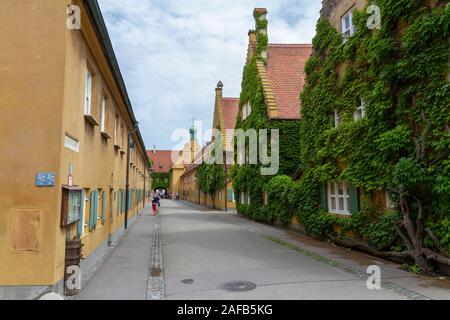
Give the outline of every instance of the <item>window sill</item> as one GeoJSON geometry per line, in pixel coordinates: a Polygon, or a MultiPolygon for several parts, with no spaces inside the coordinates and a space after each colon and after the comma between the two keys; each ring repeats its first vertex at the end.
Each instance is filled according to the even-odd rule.
{"type": "Polygon", "coordinates": [[[114,147],[116,150],[121,150],[121,149],[120,145],[115,144],[114,147]]]}
{"type": "Polygon", "coordinates": [[[120,149],[120,152],[123,156],[126,152],[125,151],[120,149]]]}
{"type": "Polygon", "coordinates": [[[99,126],[99,124],[97,120],[91,115],[84,115],[86,121],[90,123],[91,125],[95,126],[99,126]]]}
{"type": "Polygon", "coordinates": [[[112,138],[111,137],[106,131],[102,131],[101,133],[102,137],[103,137],[108,140],[112,138]]]}
{"type": "Polygon", "coordinates": [[[345,218],[349,218],[353,215],[350,213],[341,212],[329,211],[329,213],[338,217],[345,218]]]}

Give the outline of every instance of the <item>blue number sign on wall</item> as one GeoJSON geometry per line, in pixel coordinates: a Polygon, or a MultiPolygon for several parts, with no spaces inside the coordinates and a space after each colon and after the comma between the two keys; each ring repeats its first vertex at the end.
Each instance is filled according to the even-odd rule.
{"type": "Polygon", "coordinates": [[[41,187],[47,187],[54,186],[55,184],[55,178],[56,174],[54,173],[37,173],[36,176],[36,186],[41,187]]]}

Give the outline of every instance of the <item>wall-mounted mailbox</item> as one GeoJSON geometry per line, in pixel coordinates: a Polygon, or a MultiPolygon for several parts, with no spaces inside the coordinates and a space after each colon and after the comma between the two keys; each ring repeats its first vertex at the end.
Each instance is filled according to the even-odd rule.
{"type": "Polygon", "coordinates": [[[82,189],[74,187],[63,187],[62,192],[61,218],[61,226],[64,227],[72,224],[79,221],[81,217],[82,211],[81,213],[82,203],[82,189]]]}

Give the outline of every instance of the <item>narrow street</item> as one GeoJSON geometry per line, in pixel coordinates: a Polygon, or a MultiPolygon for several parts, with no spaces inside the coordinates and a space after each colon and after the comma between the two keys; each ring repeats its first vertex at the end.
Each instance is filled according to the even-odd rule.
{"type": "MultiPolygon", "coordinates": [[[[231,213],[210,211],[180,202],[163,200],[160,211],[161,239],[164,283],[161,287],[161,299],[183,300],[204,299],[210,300],[221,299],[227,300],[238,299],[342,299],[346,300],[369,299],[450,299],[450,287],[447,282],[418,276],[401,270],[399,265],[323,243],[286,230],[253,222],[231,213]],[[381,269],[382,286],[380,290],[368,290],[366,268],[371,265],[378,265],[381,269]]],[[[75,299],[151,299],[148,285],[153,275],[151,263],[152,242],[155,219],[146,208],[100,269],[75,299]]]]}

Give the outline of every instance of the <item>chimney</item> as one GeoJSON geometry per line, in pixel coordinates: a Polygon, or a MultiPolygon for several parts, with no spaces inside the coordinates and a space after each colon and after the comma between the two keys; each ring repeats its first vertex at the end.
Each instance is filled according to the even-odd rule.
{"type": "Polygon", "coordinates": [[[223,83],[220,81],[219,81],[215,90],[216,92],[216,103],[220,102],[222,100],[223,90],[223,83]]]}
{"type": "Polygon", "coordinates": [[[267,31],[267,27],[268,23],[267,18],[267,14],[268,12],[266,8],[255,8],[253,15],[255,20],[256,30],[256,52],[258,57],[263,59],[267,59],[268,36],[267,31]]]}

